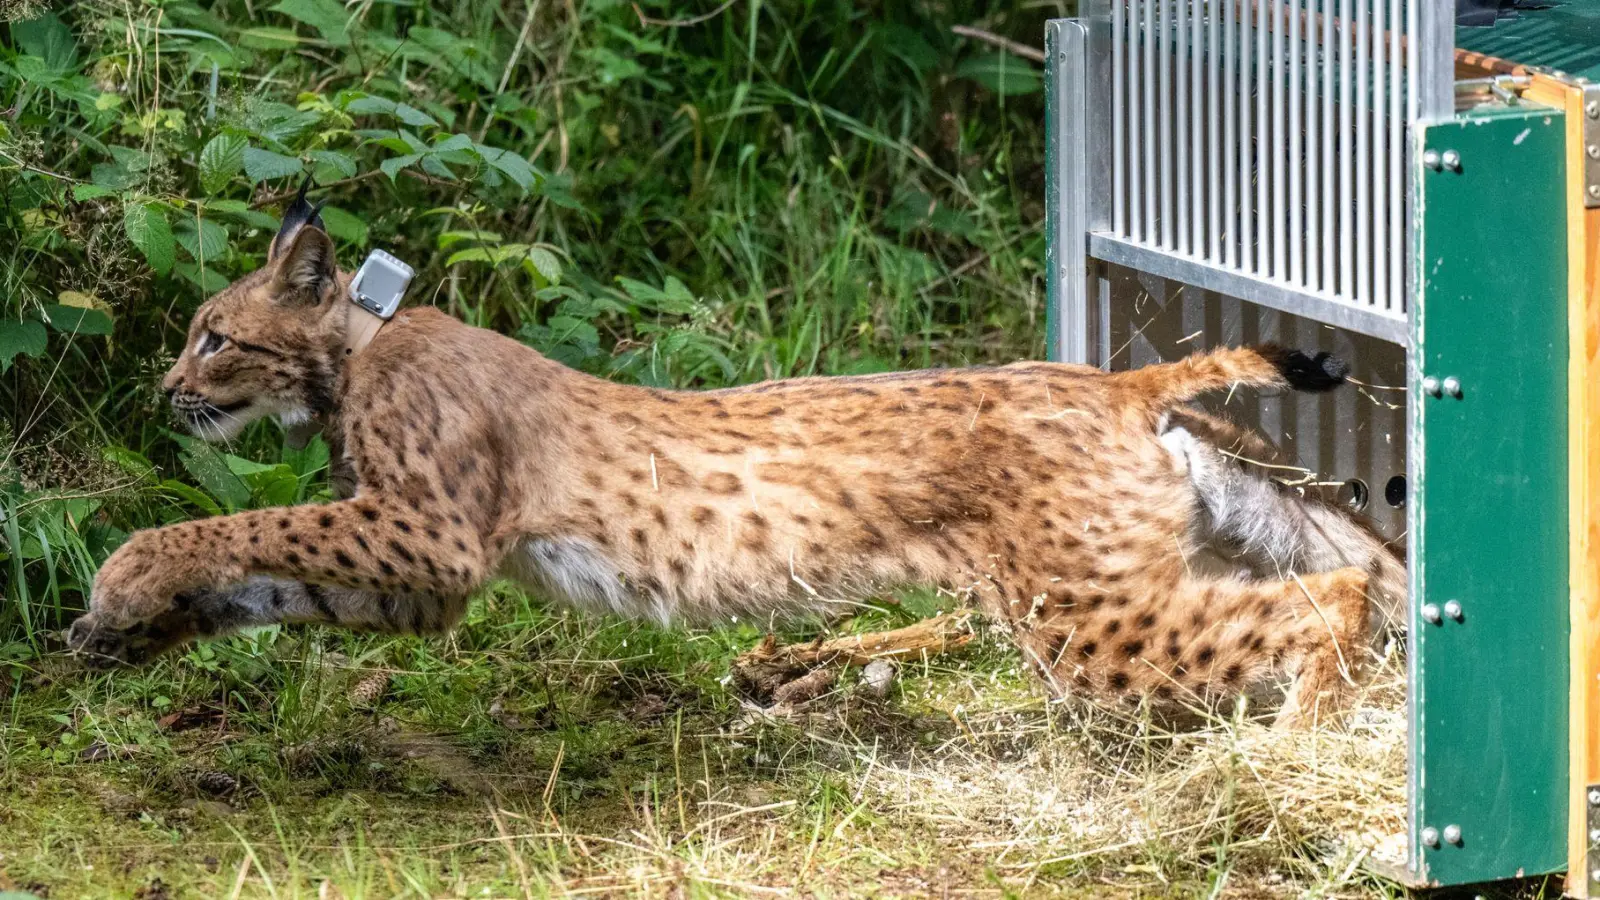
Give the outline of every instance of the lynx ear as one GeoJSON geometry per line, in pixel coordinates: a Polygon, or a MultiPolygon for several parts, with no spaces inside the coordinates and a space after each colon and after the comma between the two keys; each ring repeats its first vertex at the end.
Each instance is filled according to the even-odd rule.
{"type": "Polygon", "coordinates": [[[307,175],[294,199],[284,211],[280,230],[273,240],[269,248],[268,261],[276,261],[286,251],[295,235],[303,228],[308,225],[320,230],[325,230],[320,214],[321,202],[314,206],[307,200],[307,193],[312,184],[312,177],[307,175]]]}
{"type": "Polygon", "coordinates": [[[337,269],[334,244],[322,227],[314,224],[309,227],[302,227],[291,237],[274,262],[276,269],[273,277],[274,295],[278,302],[291,305],[313,305],[321,302],[337,281],[337,269]]]}

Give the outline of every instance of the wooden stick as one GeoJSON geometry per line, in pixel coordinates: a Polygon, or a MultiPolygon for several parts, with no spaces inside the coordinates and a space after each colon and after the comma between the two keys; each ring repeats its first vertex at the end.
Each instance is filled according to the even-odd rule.
{"type": "Polygon", "coordinates": [[[831,666],[865,665],[873,660],[915,658],[963,649],[974,637],[969,613],[954,614],[943,614],[904,628],[799,644],[779,645],[774,635],[768,634],[760,644],[735,659],[731,667],[736,681],[756,696],[769,697],[786,684],[819,668],[831,666]]]}

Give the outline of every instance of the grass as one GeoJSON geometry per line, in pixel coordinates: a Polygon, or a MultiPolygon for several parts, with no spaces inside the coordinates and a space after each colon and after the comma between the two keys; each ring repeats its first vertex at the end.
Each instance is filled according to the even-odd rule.
{"type": "MultiPolygon", "coordinates": [[[[234,509],[322,499],[322,462],[261,425],[221,454],[172,437],[156,385],[206,294],[262,263],[279,197],[311,171],[347,267],[378,245],[418,266],[419,301],[514,336],[567,363],[614,379],[705,388],[778,376],[1007,361],[1042,355],[1043,106],[1036,67],[949,32],[971,24],[1030,45],[1071,3],[698,3],[685,0],[518,2],[88,0],[46,12],[42,3],[0,3],[0,233],[0,327],[0,889],[50,897],[909,896],[1394,896],[1362,863],[1392,850],[1403,807],[1404,735],[1396,673],[1380,679],[1354,729],[1288,740],[1226,717],[1175,730],[1141,712],[1047,702],[1008,644],[991,634],[972,652],[908,666],[884,700],[845,686],[795,713],[749,706],[727,682],[729,659],[761,637],[755,622],[694,631],[571,616],[506,587],[488,590],[452,637],[427,641],[274,629],[211,644],[137,672],[86,674],[56,652],[55,632],[78,612],[97,565],[131,530],[234,509]]],[[[839,621],[789,624],[786,635],[902,625],[939,607],[936,599],[911,595],[839,621]]]]}
{"type": "MultiPolygon", "coordinates": [[[[48,890],[48,896],[474,897],[479,896],[920,896],[949,893],[1007,896],[1393,896],[1363,868],[1361,845],[1393,844],[1403,810],[1403,742],[1393,681],[1375,692],[1358,728],[1286,742],[1251,723],[1223,721],[1174,733],[1136,712],[1046,703],[1004,639],[990,634],[971,652],[908,666],[885,701],[846,686],[796,713],[771,712],[743,703],[724,683],[729,658],[760,635],[753,627],[680,632],[560,614],[509,590],[493,590],[450,640],[376,639],[320,631],[275,632],[209,646],[136,674],[88,676],[52,659],[11,671],[0,749],[5,886],[48,890]]],[[[933,601],[912,599],[860,615],[844,627],[885,627],[931,611],[933,601]]]]}

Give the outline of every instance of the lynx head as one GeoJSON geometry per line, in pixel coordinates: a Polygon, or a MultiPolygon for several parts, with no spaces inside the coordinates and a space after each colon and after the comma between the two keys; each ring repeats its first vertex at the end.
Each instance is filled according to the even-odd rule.
{"type": "Polygon", "coordinates": [[[187,429],[206,440],[228,440],[257,419],[274,414],[286,425],[298,425],[332,410],[347,317],[343,296],[349,277],[338,270],[334,247],[315,208],[307,202],[305,185],[284,214],[281,229],[270,246],[266,265],[231,284],[205,302],[192,319],[185,348],[162,382],[177,417],[187,429]]]}

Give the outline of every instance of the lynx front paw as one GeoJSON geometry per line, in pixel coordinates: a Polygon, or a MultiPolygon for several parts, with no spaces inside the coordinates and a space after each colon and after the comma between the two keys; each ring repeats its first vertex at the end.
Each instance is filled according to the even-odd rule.
{"type": "Polygon", "coordinates": [[[92,590],[90,608],[98,626],[123,632],[140,623],[152,620],[173,608],[175,594],[189,586],[181,578],[185,563],[164,557],[156,551],[147,531],[135,535],[107,559],[98,572],[92,590]]]}
{"type": "Polygon", "coordinates": [[[195,637],[195,630],[185,616],[175,614],[161,617],[154,621],[137,624],[125,629],[110,627],[92,612],[72,622],[67,634],[68,649],[92,668],[108,668],[119,665],[136,666],[143,665],[168,650],[188,642],[195,637]]]}

